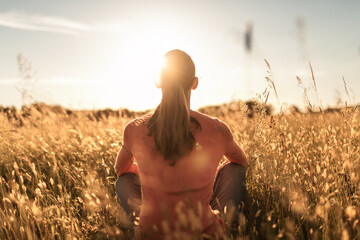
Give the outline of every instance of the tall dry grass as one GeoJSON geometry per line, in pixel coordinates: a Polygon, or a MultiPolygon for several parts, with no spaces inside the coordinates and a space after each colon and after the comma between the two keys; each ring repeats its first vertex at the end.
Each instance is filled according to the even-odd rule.
{"type": "MultiPolygon", "coordinates": [[[[239,216],[238,239],[359,239],[360,179],[360,109],[347,107],[331,112],[326,111],[309,113],[291,112],[283,111],[279,114],[271,116],[267,114],[265,105],[270,93],[265,91],[253,108],[254,114],[249,118],[247,105],[240,102],[234,102],[215,109],[203,109],[210,114],[218,117],[228,123],[232,130],[236,141],[240,144],[249,157],[250,163],[247,174],[247,194],[244,213],[239,216]]],[[[2,109],[0,116],[0,239],[130,239],[131,233],[125,230],[129,223],[116,201],[114,188],[115,176],[113,166],[116,155],[122,140],[122,131],[125,125],[134,116],[126,112],[76,112],[66,111],[60,107],[51,107],[44,105],[32,105],[22,110],[2,109]]],[[[224,235],[224,239],[231,239],[231,235],[224,235]]]]}

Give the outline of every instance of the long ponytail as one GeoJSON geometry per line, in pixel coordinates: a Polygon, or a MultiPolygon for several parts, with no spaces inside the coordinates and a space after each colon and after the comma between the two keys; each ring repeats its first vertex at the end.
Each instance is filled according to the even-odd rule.
{"type": "Polygon", "coordinates": [[[190,122],[194,122],[199,128],[201,124],[194,118],[190,117],[189,109],[187,103],[185,92],[191,89],[195,76],[195,67],[190,57],[185,52],[178,50],[174,50],[169,52],[165,55],[165,59],[168,60],[167,64],[163,70],[161,76],[161,86],[163,94],[161,102],[150,119],[147,124],[149,131],[149,135],[153,136],[155,141],[156,147],[161,153],[166,161],[172,166],[176,163],[177,160],[190,152],[196,144],[196,141],[190,129],[190,122]]]}

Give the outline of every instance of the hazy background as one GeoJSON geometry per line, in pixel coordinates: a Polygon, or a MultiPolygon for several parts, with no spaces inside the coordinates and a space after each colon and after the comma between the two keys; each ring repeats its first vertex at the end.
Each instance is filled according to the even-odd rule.
{"type": "MultiPolygon", "coordinates": [[[[231,1],[159,1],[77,0],[47,1],[43,0],[0,1],[0,106],[14,105],[18,107],[30,101],[29,95],[33,96],[35,100],[77,109],[114,108],[125,107],[137,110],[155,108],[161,99],[160,92],[154,85],[158,61],[166,51],[176,48],[186,51],[194,60],[200,80],[199,87],[193,94],[192,107],[196,108],[207,105],[252,98],[267,89],[265,58],[270,62],[281,104],[304,106],[302,91],[298,86],[296,75],[302,78],[306,87],[312,87],[311,74],[308,65],[309,59],[314,69],[321,105],[325,107],[348,101],[354,104],[358,102],[360,90],[360,2],[356,0],[337,1],[331,0],[303,1],[284,0],[262,1],[258,0],[246,1],[237,0],[231,1]],[[31,78],[32,84],[23,84],[17,57],[21,53],[31,64],[31,69],[37,72],[31,78]],[[345,93],[342,75],[346,80],[350,98],[345,93]],[[22,98],[21,92],[27,89],[30,94],[22,98]]],[[[316,102],[312,89],[309,89],[311,101],[316,102]]],[[[274,96],[270,94],[270,102],[276,104],[274,96]]]]}

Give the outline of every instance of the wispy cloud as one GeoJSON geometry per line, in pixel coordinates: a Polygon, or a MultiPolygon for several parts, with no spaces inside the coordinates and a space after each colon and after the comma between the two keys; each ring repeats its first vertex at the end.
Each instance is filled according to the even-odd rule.
{"type": "Polygon", "coordinates": [[[15,84],[18,82],[18,79],[0,79],[0,85],[5,84],[5,85],[10,84],[8,85],[15,84]]]}
{"type": "MultiPolygon", "coordinates": [[[[46,77],[48,78],[43,78],[35,79],[38,81],[32,83],[36,84],[37,86],[42,85],[73,85],[71,84],[88,85],[101,84],[101,85],[105,84],[101,81],[96,79],[91,78],[87,79],[83,78],[79,78],[59,77],[46,77]]],[[[18,78],[0,78],[0,85],[20,85],[24,83],[26,84],[23,80],[22,82],[20,77],[18,78]]]]}
{"type": "Polygon", "coordinates": [[[117,22],[111,22],[91,24],[87,24],[69,19],[61,17],[53,16],[31,15],[24,14],[11,12],[5,13],[0,13],[0,26],[22,30],[31,31],[35,31],[55,33],[74,35],[78,35],[86,33],[116,33],[121,31],[124,29],[124,25],[117,22]]]}
{"type": "MultiPolygon", "coordinates": [[[[311,73],[310,69],[306,69],[302,68],[304,69],[299,69],[296,71],[296,75],[301,76],[299,77],[306,75],[310,76],[311,74],[311,73]]],[[[318,71],[314,71],[315,78],[317,77],[324,76],[328,75],[328,71],[322,70],[316,70],[318,71]]]]}

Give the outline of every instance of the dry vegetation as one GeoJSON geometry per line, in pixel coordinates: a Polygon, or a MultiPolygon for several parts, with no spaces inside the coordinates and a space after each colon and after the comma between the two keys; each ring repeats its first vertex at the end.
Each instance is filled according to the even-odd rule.
{"type": "MultiPolygon", "coordinates": [[[[2,109],[0,116],[0,239],[125,239],[130,236],[124,229],[128,223],[123,212],[116,202],[114,187],[115,177],[113,166],[116,155],[122,140],[122,130],[126,123],[136,115],[128,111],[76,112],[67,111],[60,107],[51,107],[44,105],[32,105],[22,110],[2,109]]],[[[305,114],[294,111],[288,114],[267,115],[263,104],[254,104],[252,118],[248,117],[246,104],[240,103],[232,103],[216,108],[202,110],[227,122],[233,131],[236,140],[249,156],[250,164],[247,174],[247,189],[246,208],[244,215],[240,215],[239,238],[264,239],[360,239],[359,217],[360,203],[359,199],[360,163],[360,114],[357,108],[344,108],[339,111],[305,114]]]]}

